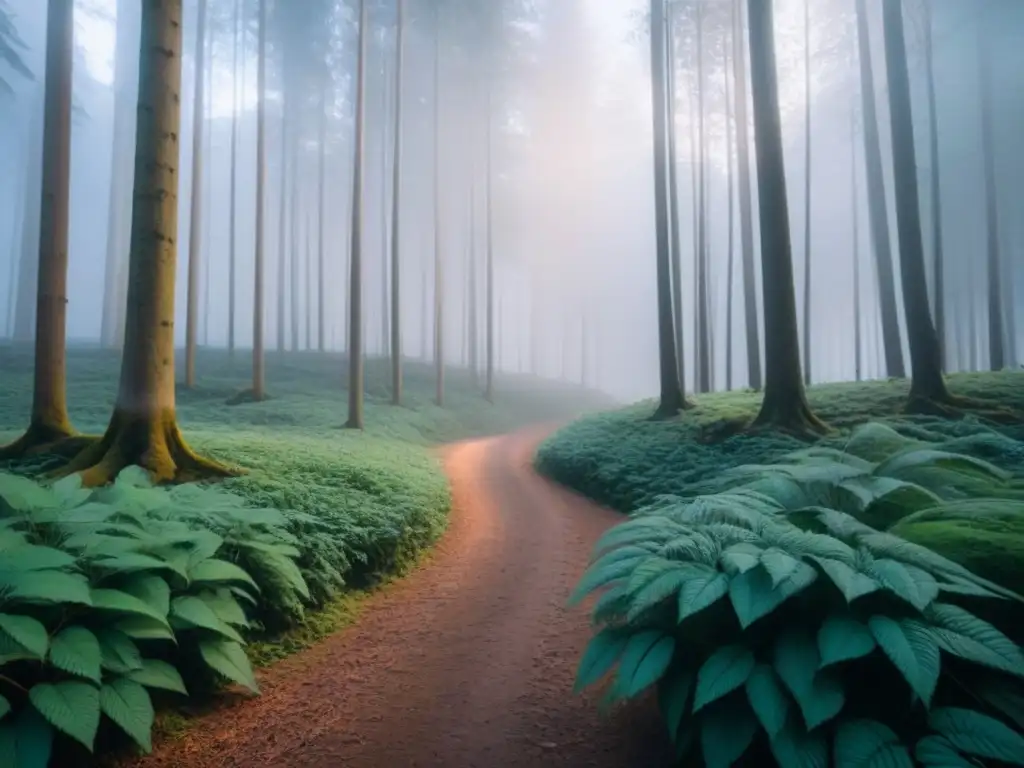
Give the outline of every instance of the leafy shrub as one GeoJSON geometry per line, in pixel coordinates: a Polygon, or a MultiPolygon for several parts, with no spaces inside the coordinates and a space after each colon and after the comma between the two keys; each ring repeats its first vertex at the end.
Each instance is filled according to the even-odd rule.
{"type": "Polygon", "coordinates": [[[742,488],[692,500],[664,499],[606,533],[596,545],[594,559],[570,601],[577,602],[596,589],[606,588],[593,607],[593,622],[600,627],[579,662],[577,689],[596,683],[617,666],[606,696],[611,701],[635,697],[656,683],[661,711],[681,759],[699,751],[708,768],[728,766],[745,756],[755,765],[818,766],[967,766],[984,760],[1024,766],[1024,650],[998,628],[974,614],[986,603],[1003,602],[1008,622],[1020,624],[1024,599],[927,549],[871,528],[834,508],[805,509],[827,533],[804,530],[790,522],[784,504],[758,491],[742,488]]]}
{"type": "Polygon", "coordinates": [[[279,511],[246,508],[236,497],[210,489],[184,486],[170,490],[150,488],[141,469],[125,470],[111,487],[92,491],[81,488],[75,477],[44,487],[22,477],[0,473],[0,754],[12,755],[19,768],[46,767],[58,731],[91,752],[104,717],[144,749],[149,750],[154,711],[149,689],[182,695],[218,676],[258,691],[241,634],[251,628],[260,602],[308,594],[293,559],[297,553],[279,511]]]}

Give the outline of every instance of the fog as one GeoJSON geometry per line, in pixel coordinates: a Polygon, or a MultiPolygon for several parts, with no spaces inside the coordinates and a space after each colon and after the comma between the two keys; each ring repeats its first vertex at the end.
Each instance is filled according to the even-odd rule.
{"type": "MultiPolygon", "coordinates": [[[[435,226],[441,254],[445,358],[450,365],[480,364],[484,349],[485,252],[493,247],[497,368],[583,382],[626,400],[658,392],[658,362],[652,101],[647,3],[642,0],[487,0],[501,6],[489,28],[464,0],[409,0],[404,52],[400,205],[401,333],[406,357],[433,358],[435,226]]],[[[1008,365],[1024,360],[1024,155],[1016,144],[1024,134],[1024,5],[1018,0],[904,0],[925,256],[935,301],[926,27],[931,24],[943,238],[946,370],[987,369],[989,208],[995,205],[1008,365]],[[985,181],[982,67],[988,57],[996,199],[989,201],[985,181]]],[[[265,327],[267,349],[345,349],[358,9],[344,0],[277,0],[268,11],[265,327]],[[324,298],[324,340],[319,339],[320,295],[324,298]],[[322,219],[318,192],[322,162],[324,185],[322,219]]],[[[810,252],[810,359],[814,382],[856,378],[855,327],[860,322],[864,378],[885,376],[866,181],[860,72],[853,0],[813,0],[805,36],[804,0],[774,0],[780,107],[798,312],[803,322],[805,252],[810,252]],[[810,102],[810,248],[805,243],[806,106],[810,102]],[[855,313],[855,257],[862,311],[855,313]]],[[[198,17],[196,0],[184,0],[176,338],[185,344],[193,154],[200,141],[199,345],[223,347],[229,343],[229,286],[234,241],[235,345],[252,346],[256,190],[256,1],[209,0],[205,100],[199,136],[193,132],[198,17]],[[246,16],[243,34],[235,36],[238,4],[246,16]]],[[[735,0],[673,0],[675,119],[683,335],[687,389],[695,389],[697,204],[706,198],[711,384],[715,390],[748,386],[732,31],[735,0]],[[706,193],[695,182],[703,162],[706,193]]],[[[68,330],[70,340],[120,344],[116,306],[123,298],[130,216],[139,39],[139,0],[77,0],[72,154],[68,330]]],[[[5,337],[31,338],[39,218],[45,1],[7,0],[0,7],[13,20],[14,48],[28,72],[0,59],[0,293],[5,337]]],[[[362,259],[365,353],[388,355],[388,273],[395,111],[396,0],[372,3],[367,69],[362,259]]],[[[866,1],[890,244],[899,263],[881,0],[866,1]]],[[[756,175],[751,161],[754,264],[759,254],[756,175]]]]}

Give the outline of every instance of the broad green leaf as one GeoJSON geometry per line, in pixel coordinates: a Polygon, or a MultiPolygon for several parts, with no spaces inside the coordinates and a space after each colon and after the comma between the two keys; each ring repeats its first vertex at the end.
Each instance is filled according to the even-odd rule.
{"type": "Polygon", "coordinates": [[[151,733],[155,714],[149,694],[141,684],[122,677],[114,679],[100,688],[100,704],[102,712],[114,722],[148,754],[152,750],[151,733]]]}
{"type": "Polygon", "coordinates": [[[869,618],[868,625],[873,636],[881,649],[900,673],[916,696],[923,701],[929,700],[934,688],[928,684],[928,677],[922,670],[915,650],[899,622],[887,616],[876,615],[869,618]]]}
{"type": "Polygon", "coordinates": [[[618,628],[606,628],[593,635],[579,663],[574,688],[574,694],[595,683],[610,671],[621,655],[630,637],[629,633],[618,628]]]}
{"type": "Polygon", "coordinates": [[[166,619],[170,609],[170,598],[171,590],[165,579],[155,574],[140,574],[133,577],[129,583],[124,586],[123,590],[152,608],[159,615],[166,619]]]}
{"type": "Polygon", "coordinates": [[[142,668],[142,658],[138,648],[129,636],[117,630],[105,629],[98,629],[96,634],[100,644],[101,654],[101,664],[103,668],[119,674],[123,674],[142,668]]]}
{"type": "Polygon", "coordinates": [[[765,569],[757,567],[735,576],[731,579],[729,586],[729,594],[732,605],[741,627],[745,629],[759,619],[770,613],[786,600],[802,591],[812,584],[817,577],[817,571],[812,567],[804,563],[799,563],[793,574],[782,581],[777,587],[773,586],[771,578],[765,569]]]}
{"type": "Polygon", "coordinates": [[[784,690],[774,669],[769,665],[761,663],[753,669],[746,681],[746,691],[751,707],[771,740],[784,728],[791,707],[789,698],[784,690]]]}
{"type": "Polygon", "coordinates": [[[55,732],[52,726],[32,707],[27,706],[22,708],[18,715],[3,722],[0,726],[0,768],[49,768],[55,732]]]}
{"type": "Polygon", "coordinates": [[[656,682],[670,665],[675,648],[675,641],[673,637],[656,631],[646,631],[631,635],[621,656],[617,675],[616,690],[622,698],[632,698],[656,682]]]}
{"type": "Polygon", "coordinates": [[[221,588],[214,590],[203,590],[196,596],[204,602],[219,619],[225,623],[233,626],[248,627],[249,623],[244,611],[238,602],[228,589],[221,588]]]}
{"type": "Polygon", "coordinates": [[[931,628],[914,619],[900,619],[899,624],[916,658],[918,674],[918,687],[916,691],[927,708],[931,705],[931,700],[937,686],[941,670],[941,656],[938,642],[931,628]]]}
{"type": "Polygon", "coordinates": [[[730,575],[743,574],[759,565],[763,550],[756,545],[744,542],[740,542],[727,547],[720,556],[720,560],[723,570],[730,575]]]}
{"type": "Polygon", "coordinates": [[[659,681],[658,688],[659,709],[674,744],[678,744],[682,724],[689,711],[690,694],[693,688],[695,677],[692,671],[686,670],[664,675],[659,681]]]}
{"type": "Polygon", "coordinates": [[[88,606],[92,604],[87,580],[83,575],[54,570],[32,571],[9,571],[0,573],[0,588],[4,588],[4,598],[11,602],[44,603],[68,603],[88,606]]]}
{"type": "Polygon", "coordinates": [[[189,579],[195,584],[214,584],[233,583],[244,584],[249,587],[255,592],[259,593],[259,587],[249,574],[239,566],[231,562],[214,558],[208,558],[197,563],[190,568],[188,572],[189,579]]]}
{"type": "Polygon", "coordinates": [[[214,632],[236,642],[244,642],[238,632],[225,622],[221,620],[203,600],[196,596],[188,595],[176,597],[172,600],[170,614],[172,621],[182,622],[186,627],[196,627],[214,632]]]}
{"type": "Polygon", "coordinates": [[[38,571],[53,569],[58,570],[75,564],[75,557],[62,550],[51,547],[31,544],[25,544],[18,547],[0,551],[0,572],[38,571]]]}
{"type": "Polygon", "coordinates": [[[886,725],[877,721],[864,719],[842,721],[836,733],[833,748],[833,765],[837,768],[914,768],[914,763],[908,750],[901,742],[898,736],[886,725]]]}
{"type": "Polygon", "coordinates": [[[799,717],[790,717],[785,726],[771,742],[772,754],[780,768],[829,768],[829,752],[827,740],[821,728],[808,733],[799,717]]]}
{"type": "Polygon", "coordinates": [[[167,625],[167,613],[161,613],[160,606],[154,606],[124,591],[112,589],[92,589],[91,594],[94,607],[100,610],[105,610],[132,615],[147,617],[167,625]]]}
{"type": "Polygon", "coordinates": [[[742,645],[736,644],[720,648],[710,655],[698,671],[696,688],[694,697],[693,712],[697,712],[707,705],[723,697],[744,684],[755,666],[755,658],[748,648],[742,645]]]}
{"type": "Polygon", "coordinates": [[[113,628],[134,639],[145,640],[167,640],[175,642],[175,636],[170,627],[164,623],[145,616],[127,616],[114,623],[113,628]]]}
{"type": "Polygon", "coordinates": [[[973,692],[984,701],[1014,722],[1024,732],[1024,686],[1004,677],[994,677],[990,679],[983,679],[981,683],[971,686],[973,692]]]}
{"type": "Polygon", "coordinates": [[[75,625],[67,627],[54,636],[50,645],[49,660],[54,667],[78,676],[84,677],[97,683],[101,682],[101,651],[98,639],[89,629],[75,625]]]}
{"type": "Polygon", "coordinates": [[[820,660],[814,636],[808,630],[801,628],[784,631],[776,641],[774,649],[774,669],[791,693],[799,706],[808,731],[836,717],[845,703],[845,694],[839,677],[830,669],[818,671],[820,660]]]}
{"type": "Polygon", "coordinates": [[[891,559],[879,558],[872,563],[869,572],[870,576],[888,590],[921,611],[937,598],[939,591],[938,583],[932,575],[926,571],[891,559]]]}
{"type": "Polygon", "coordinates": [[[944,737],[960,752],[992,760],[996,760],[1013,765],[1024,766],[1024,737],[1001,722],[974,710],[959,708],[946,707],[933,710],[929,716],[929,726],[944,737]]]}
{"type": "Polygon", "coordinates": [[[949,741],[941,736],[932,735],[919,740],[915,746],[914,757],[924,768],[977,768],[977,763],[961,755],[949,741]]]}
{"type": "Polygon", "coordinates": [[[867,626],[850,615],[842,614],[831,614],[823,623],[818,632],[817,641],[821,668],[834,664],[863,657],[871,653],[876,646],[875,640],[867,626]]]}
{"type": "Polygon", "coordinates": [[[843,595],[848,603],[852,603],[856,599],[882,588],[878,582],[866,575],[855,570],[850,565],[835,559],[811,555],[810,557],[818,564],[843,595]]]}
{"type": "Polygon", "coordinates": [[[593,591],[611,583],[630,576],[637,566],[645,560],[653,556],[649,553],[630,558],[614,561],[606,566],[599,561],[589,568],[582,578],[569,598],[568,603],[570,607],[576,605],[593,591]]]}
{"type": "Polygon", "coordinates": [[[169,663],[156,659],[147,659],[143,658],[141,667],[126,674],[126,678],[149,688],[157,688],[187,695],[189,694],[179,672],[169,663]]]}
{"type": "Polygon", "coordinates": [[[761,555],[760,562],[765,571],[770,575],[773,587],[777,587],[794,573],[801,564],[801,561],[782,550],[774,547],[764,550],[761,555]]]}
{"type": "Polygon", "coordinates": [[[1019,646],[993,626],[960,607],[950,604],[932,603],[924,613],[924,618],[936,626],[934,633],[937,641],[943,650],[979,664],[1008,672],[1018,677],[1024,677],[1024,653],[1019,646]]]}
{"type": "Polygon", "coordinates": [[[679,591],[678,606],[678,619],[680,623],[687,618],[710,606],[726,595],[729,588],[729,580],[726,574],[710,569],[696,573],[684,582],[679,591]]]}
{"type": "Polygon", "coordinates": [[[210,639],[199,642],[199,648],[202,656],[207,665],[214,671],[226,678],[244,686],[256,694],[259,690],[252,669],[241,644],[223,639],[210,639]]]}
{"type": "Polygon", "coordinates": [[[28,651],[36,658],[40,659],[45,656],[49,642],[49,638],[45,626],[35,618],[28,616],[16,614],[0,613],[0,629],[20,646],[28,651]]]}
{"type": "Polygon", "coordinates": [[[29,690],[29,699],[37,711],[53,726],[82,744],[91,752],[100,719],[99,691],[95,686],[85,682],[75,681],[64,681],[56,683],[38,683],[29,690]]]}
{"type": "Polygon", "coordinates": [[[745,753],[752,743],[758,728],[757,721],[747,706],[719,706],[711,708],[701,716],[701,746],[706,768],[729,768],[745,753]]]}

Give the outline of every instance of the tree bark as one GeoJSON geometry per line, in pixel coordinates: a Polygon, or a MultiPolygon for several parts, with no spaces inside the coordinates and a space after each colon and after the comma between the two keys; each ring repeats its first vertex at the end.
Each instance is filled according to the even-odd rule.
{"type": "Polygon", "coordinates": [[[257,75],[257,91],[258,95],[256,141],[256,195],[254,273],[252,397],[257,402],[266,398],[265,384],[264,313],[265,291],[264,285],[265,267],[266,159],[266,68],[267,0],[259,0],[259,19],[257,75]]]}
{"type": "Polygon", "coordinates": [[[772,4],[757,0],[748,0],[757,175],[758,181],[766,345],[766,376],[763,402],[753,426],[770,426],[799,433],[821,432],[825,427],[811,411],[806,396],[801,371],[786,184],[776,69],[772,4]]]}
{"type": "MultiPolygon", "coordinates": [[[[235,350],[236,296],[237,233],[237,156],[239,103],[237,81],[239,68],[238,41],[240,34],[244,34],[243,13],[243,0],[235,0],[235,26],[233,35],[232,74],[232,111],[230,153],[229,230],[229,268],[228,291],[228,346],[229,356],[233,359],[235,350]]],[[[244,74],[242,80],[242,93],[245,93],[244,74]]]]}
{"type": "Polygon", "coordinates": [[[679,376],[678,355],[673,318],[670,245],[666,171],[667,127],[666,114],[667,100],[665,74],[667,60],[665,48],[665,0],[651,0],[651,39],[650,43],[654,144],[653,160],[656,240],[658,334],[659,346],[660,393],[659,404],[653,418],[667,418],[675,415],[687,406],[679,376]]]}
{"type": "Polygon", "coordinates": [[[105,484],[127,466],[138,465],[149,472],[155,482],[180,481],[235,474],[234,470],[196,455],[185,442],[176,422],[174,362],[174,318],[176,259],[177,194],[180,120],[181,52],[181,0],[151,0],[142,5],[140,76],[133,211],[125,340],[119,387],[111,420],[103,437],[77,455],[62,472],[80,473],[85,487],[105,484]]]}
{"type": "Polygon", "coordinates": [[[283,99],[282,108],[279,161],[280,165],[278,199],[278,214],[277,283],[275,287],[277,300],[276,333],[276,351],[283,352],[286,346],[286,252],[287,248],[286,227],[286,220],[290,167],[288,153],[290,126],[288,97],[286,89],[283,99]]]}
{"type": "Polygon", "coordinates": [[[805,101],[805,163],[804,196],[805,207],[804,214],[804,264],[803,287],[803,337],[804,381],[807,386],[811,385],[812,374],[811,325],[812,279],[811,256],[811,217],[812,213],[811,190],[812,137],[811,110],[810,45],[810,0],[804,0],[804,30],[805,44],[804,49],[805,101]]]}
{"type": "Polygon", "coordinates": [[[326,173],[326,154],[327,94],[330,75],[325,67],[324,81],[321,92],[318,139],[318,175],[317,198],[317,271],[318,275],[317,288],[317,350],[322,354],[326,349],[326,308],[325,301],[326,279],[326,237],[325,233],[326,221],[325,215],[326,193],[325,177],[326,173]]]}
{"type": "Polygon", "coordinates": [[[906,375],[900,337],[893,264],[880,143],[867,14],[865,0],[856,0],[856,5],[862,102],[862,115],[865,150],[866,180],[868,193],[868,211],[875,257],[881,310],[881,321],[887,376],[902,378],[906,375]]]}
{"type": "Polygon", "coordinates": [[[862,382],[863,374],[862,309],[861,305],[860,250],[859,238],[860,234],[858,186],[857,182],[856,127],[856,111],[855,106],[851,104],[850,126],[851,156],[851,194],[852,228],[851,239],[852,247],[853,287],[853,311],[855,358],[855,381],[862,382]]]}
{"type": "Polygon", "coordinates": [[[392,169],[391,268],[391,331],[392,403],[399,406],[402,401],[402,382],[401,285],[401,223],[400,218],[401,210],[402,116],[405,31],[405,0],[397,0],[397,20],[394,91],[395,97],[392,169]]]}
{"type": "Polygon", "coordinates": [[[363,388],[364,376],[362,306],[362,226],[364,191],[364,175],[363,158],[365,141],[366,69],[369,41],[369,17],[367,0],[359,0],[359,31],[355,111],[350,238],[348,372],[348,416],[345,427],[355,429],[364,429],[364,395],[363,388]]]}
{"type": "Polygon", "coordinates": [[[198,13],[195,54],[195,74],[193,100],[192,157],[189,240],[187,280],[186,313],[185,388],[194,388],[196,379],[196,354],[198,323],[198,301],[202,235],[203,178],[203,130],[205,79],[205,51],[207,0],[198,0],[198,13]]]}
{"type": "Polygon", "coordinates": [[[66,324],[72,85],[74,49],[74,27],[73,0],[50,0],[47,13],[42,182],[41,186],[33,393],[30,421],[27,431],[15,442],[0,448],[0,461],[17,458],[32,450],[44,448],[74,435],[66,405],[66,324]]]}
{"type": "Polygon", "coordinates": [[[726,366],[726,390],[731,391],[733,387],[733,321],[735,248],[734,233],[734,185],[733,162],[732,103],[730,96],[730,89],[728,59],[728,48],[723,46],[723,55],[724,59],[723,74],[725,98],[725,126],[727,153],[727,225],[728,229],[727,242],[726,319],[725,346],[726,366]]]}
{"type": "Polygon", "coordinates": [[[485,147],[486,207],[485,213],[486,227],[486,357],[485,398],[488,402],[494,402],[495,386],[495,284],[493,230],[493,204],[492,129],[493,116],[492,107],[493,71],[487,85],[485,147]]]}
{"type": "Polygon", "coordinates": [[[677,363],[680,386],[685,389],[685,361],[683,337],[682,278],[682,259],[678,191],[678,163],[676,141],[676,63],[675,50],[676,42],[674,21],[672,15],[672,4],[667,4],[666,9],[666,64],[668,131],[668,195],[670,240],[670,260],[672,271],[673,320],[675,341],[677,348],[677,363]]]}
{"type": "MultiPolygon", "coordinates": [[[[43,126],[45,107],[39,109],[35,111],[28,143],[28,160],[25,181],[25,198],[24,211],[21,221],[21,235],[17,287],[12,338],[15,343],[27,344],[33,340],[36,321],[35,313],[37,301],[39,258],[39,236],[41,216],[40,204],[42,192],[43,126]]],[[[45,104],[45,93],[41,99],[45,104]]]]}
{"type": "Polygon", "coordinates": [[[709,316],[707,212],[706,138],[704,108],[704,76],[703,5],[699,5],[697,12],[697,98],[699,169],[698,192],[698,218],[697,227],[698,237],[696,283],[696,342],[697,349],[696,388],[699,393],[710,393],[712,385],[709,316]]]}
{"type": "Polygon", "coordinates": [[[948,402],[950,398],[943,379],[941,358],[938,340],[930,315],[919,209],[915,143],[913,128],[908,70],[903,29],[902,6],[900,0],[883,0],[883,23],[889,99],[895,193],[903,295],[911,360],[912,377],[910,391],[911,405],[916,408],[920,401],[948,402]]]}
{"type": "Polygon", "coordinates": [[[934,286],[933,293],[934,320],[944,367],[948,345],[946,327],[944,243],[938,132],[937,103],[934,71],[933,24],[931,4],[926,2],[921,4],[924,11],[926,73],[928,94],[929,134],[931,177],[931,206],[934,286]]]}
{"type": "Polygon", "coordinates": [[[441,159],[441,116],[440,91],[441,24],[439,7],[435,6],[434,15],[435,26],[433,87],[434,91],[434,231],[434,353],[436,369],[436,404],[443,407],[445,378],[444,347],[443,261],[441,227],[441,195],[442,191],[440,163],[441,159]]]}

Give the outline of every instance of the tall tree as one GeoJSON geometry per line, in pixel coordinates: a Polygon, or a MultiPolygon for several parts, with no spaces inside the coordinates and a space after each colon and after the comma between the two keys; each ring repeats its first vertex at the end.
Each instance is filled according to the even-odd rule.
{"type": "Polygon", "coordinates": [[[74,435],[66,405],[66,365],[65,358],[69,213],[72,73],[74,54],[74,27],[73,0],[49,0],[47,13],[42,180],[35,323],[35,353],[32,407],[28,429],[18,440],[0,449],[0,460],[17,458],[32,450],[50,446],[74,435]]]}
{"type": "Polygon", "coordinates": [[[942,374],[942,363],[938,340],[932,321],[929,307],[919,206],[915,147],[908,68],[903,27],[902,5],[900,0],[883,0],[883,24],[888,85],[894,180],[902,285],[912,372],[910,399],[912,408],[951,401],[942,374]]]}
{"type": "Polygon", "coordinates": [[[318,274],[317,289],[317,349],[322,354],[326,348],[326,304],[325,300],[326,274],[326,242],[325,229],[326,225],[325,210],[326,203],[325,178],[327,161],[326,154],[327,102],[330,73],[325,65],[319,110],[318,155],[317,248],[318,274]]]}
{"type": "Polygon", "coordinates": [[[774,38],[773,3],[762,0],[748,0],[750,48],[761,241],[764,317],[766,341],[766,373],[763,403],[753,426],[771,426],[800,433],[824,431],[824,426],[812,412],[807,401],[801,372],[797,318],[781,125],[779,106],[774,38]]]}
{"type": "Polygon", "coordinates": [[[495,276],[493,230],[493,205],[494,187],[492,155],[493,151],[493,81],[495,74],[492,58],[487,85],[485,145],[486,204],[485,213],[486,235],[486,289],[486,367],[484,396],[489,403],[494,401],[495,385],[495,276]]]}
{"type": "Polygon", "coordinates": [[[405,0],[397,0],[396,47],[394,70],[394,126],[392,160],[391,277],[391,337],[390,352],[392,364],[392,402],[396,405],[401,404],[402,394],[401,276],[400,218],[401,208],[402,116],[405,31],[405,0]]]}
{"type": "Polygon", "coordinates": [[[433,109],[434,131],[433,157],[434,193],[434,351],[436,370],[436,404],[442,407],[444,403],[444,375],[445,371],[444,348],[444,284],[441,223],[441,195],[442,191],[441,176],[441,114],[442,106],[440,100],[441,92],[440,81],[441,39],[442,31],[439,5],[435,4],[434,15],[433,109]]]}
{"type": "Polygon", "coordinates": [[[667,98],[665,78],[667,61],[665,46],[665,0],[650,0],[651,27],[650,38],[651,75],[654,137],[653,170],[655,209],[657,284],[658,339],[660,382],[659,404],[653,418],[669,418],[687,407],[677,361],[678,350],[673,318],[670,245],[668,228],[669,224],[666,169],[667,129],[667,98]]]}
{"type": "Polygon", "coordinates": [[[364,168],[366,86],[366,65],[369,43],[369,20],[367,0],[360,0],[356,81],[350,238],[349,311],[348,365],[349,371],[347,428],[362,429],[364,422],[363,382],[364,378],[362,299],[362,232],[363,204],[365,191],[364,168]]]}
{"type": "Polygon", "coordinates": [[[723,72],[725,103],[725,123],[727,170],[726,176],[727,194],[727,255],[725,357],[726,357],[726,391],[733,390],[733,324],[735,244],[734,237],[734,184],[733,161],[732,105],[728,61],[728,46],[723,46],[723,72]]]}
{"type": "Polygon", "coordinates": [[[851,105],[850,133],[851,151],[851,190],[852,230],[851,234],[853,279],[853,310],[855,361],[855,381],[862,381],[863,375],[862,308],[860,266],[860,231],[859,194],[857,180],[857,157],[856,146],[857,138],[855,105],[851,105]]]}
{"type": "Polygon", "coordinates": [[[205,77],[205,56],[207,0],[198,0],[197,7],[198,23],[196,35],[195,60],[195,76],[193,97],[192,156],[189,245],[188,258],[186,310],[185,388],[194,388],[196,381],[196,354],[198,323],[198,308],[202,229],[203,130],[205,77]]]}
{"type": "Polygon", "coordinates": [[[812,286],[811,247],[811,218],[812,214],[811,191],[812,137],[811,112],[810,0],[804,0],[804,29],[805,125],[804,227],[803,321],[803,369],[805,385],[810,385],[812,374],[811,321],[812,286]]]}
{"type": "Polygon", "coordinates": [[[879,133],[867,11],[865,0],[856,0],[856,4],[862,107],[862,122],[865,145],[866,180],[868,195],[868,212],[876,265],[881,313],[881,324],[887,376],[901,378],[905,376],[905,370],[899,329],[894,272],[879,133]]]}
{"type": "Polygon", "coordinates": [[[928,101],[930,163],[930,198],[932,233],[933,263],[933,307],[935,324],[944,365],[947,346],[945,296],[945,271],[943,221],[942,208],[936,89],[934,69],[933,14],[930,1],[921,4],[924,11],[924,40],[928,101]]]}
{"type": "Polygon", "coordinates": [[[265,266],[266,158],[266,90],[267,0],[258,0],[259,4],[257,67],[257,92],[258,96],[256,136],[256,200],[255,223],[254,275],[252,382],[252,400],[259,401],[265,400],[265,371],[264,322],[265,290],[264,286],[265,266]]]}
{"type": "MultiPolygon", "coordinates": [[[[239,91],[238,83],[239,63],[239,37],[245,33],[243,0],[235,0],[234,15],[235,24],[233,33],[232,54],[232,107],[230,153],[229,230],[228,324],[228,346],[229,356],[233,357],[235,349],[236,313],[237,220],[237,155],[238,133],[239,91]]],[[[242,77],[241,90],[244,95],[244,73],[242,77]]],[[[243,72],[244,68],[245,52],[243,43],[243,72]]]]}
{"type": "Polygon", "coordinates": [[[104,436],[77,455],[63,470],[67,473],[80,473],[85,487],[107,483],[127,466],[138,465],[147,470],[155,481],[176,481],[233,474],[231,469],[195,454],[185,442],[176,421],[174,362],[174,315],[176,263],[177,194],[180,122],[182,0],[150,0],[142,5],[139,102],[136,135],[134,197],[124,351],[118,392],[111,419],[104,436]]]}
{"type": "Polygon", "coordinates": [[[668,198],[670,241],[670,254],[672,275],[673,320],[677,351],[678,378],[681,386],[685,388],[685,356],[682,352],[683,344],[682,269],[682,257],[678,193],[678,163],[676,141],[676,46],[675,21],[672,12],[675,3],[669,2],[666,7],[666,69],[668,140],[667,150],[668,198]]]}
{"type": "Polygon", "coordinates": [[[709,308],[710,304],[707,211],[707,136],[705,128],[704,47],[703,4],[698,4],[696,17],[697,99],[698,149],[699,153],[698,168],[699,172],[697,197],[698,217],[697,223],[696,312],[696,356],[695,387],[698,392],[705,393],[712,390],[712,373],[709,308]]]}

